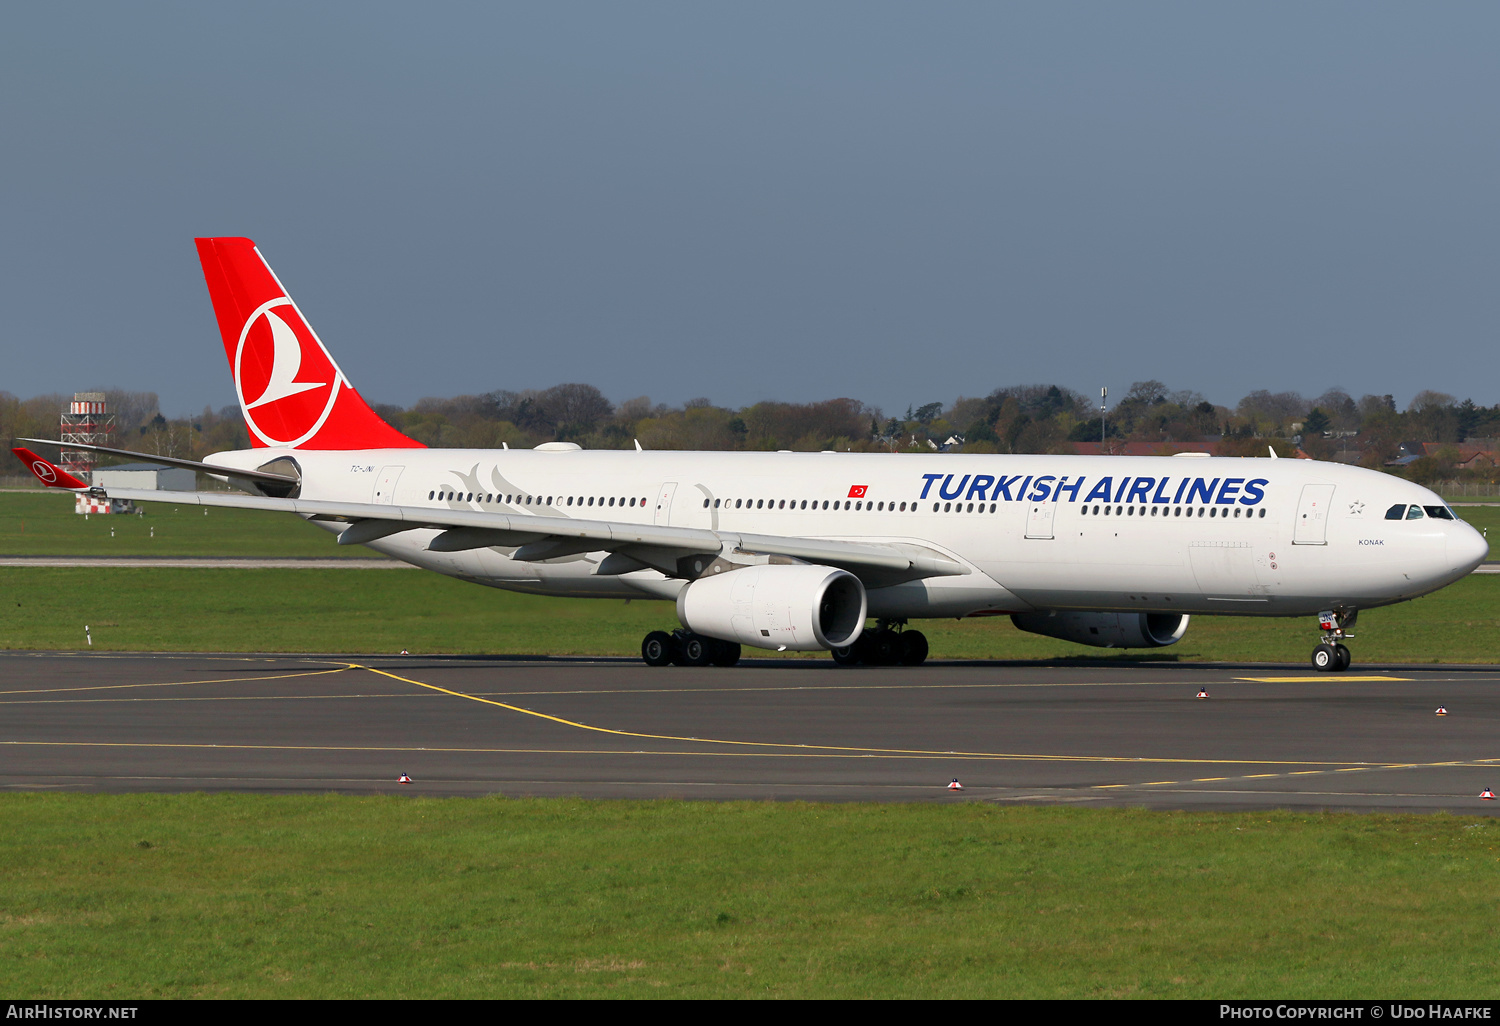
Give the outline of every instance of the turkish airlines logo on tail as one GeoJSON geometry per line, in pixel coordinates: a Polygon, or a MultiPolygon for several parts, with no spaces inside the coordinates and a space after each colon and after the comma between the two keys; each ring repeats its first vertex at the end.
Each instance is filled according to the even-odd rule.
{"type": "Polygon", "coordinates": [[[57,482],[57,473],[51,465],[42,460],[35,460],[31,465],[32,472],[42,481],[47,484],[51,484],[57,482]]]}
{"type": "Polygon", "coordinates": [[[328,419],[337,400],[343,376],[289,298],[283,296],[263,304],[247,319],[240,333],[234,367],[237,394],[249,428],[268,446],[294,447],[312,438],[328,419]]]}
{"type": "Polygon", "coordinates": [[[861,499],[865,497],[868,485],[851,485],[847,498],[861,499]]]}

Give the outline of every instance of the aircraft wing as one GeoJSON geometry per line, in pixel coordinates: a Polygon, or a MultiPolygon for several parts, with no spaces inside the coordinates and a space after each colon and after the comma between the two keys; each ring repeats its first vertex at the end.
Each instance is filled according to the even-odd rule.
{"type": "Polygon", "coordinates": [[[672,576],[695,577],[687,568],[693,557],[732,558],[734,553],[785,557],[844,568],[874,588],[929,577],[967,575],[972,570],[938,551],[916,543],[852,541],[751,534],[691,528],[548,516],[206,492],[180,492],[103,488],[110,498],[294,513],[311,519],[349,523],[338,539],[340,544],[360,544],[421,527],[441,531],[427,544],[431,551],[455,551],[494,546],[514,548],[511,558],[535,562],[581,552],[608,551],[623,558],[601,564],[601,573],[622,573],[652,567],[672,576]]]}

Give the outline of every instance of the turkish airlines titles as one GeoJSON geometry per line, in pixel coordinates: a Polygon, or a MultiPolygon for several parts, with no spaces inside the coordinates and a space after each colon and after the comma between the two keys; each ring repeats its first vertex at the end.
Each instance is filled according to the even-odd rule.
{"type": "Polygon", "coordinates": [[[1101,477],[1079,500],[1088,476],[1080,476],[1070,482],[1069,475],[990,476],[986,474],[964,475],[954,484],[955,474],[924,474],[920,500],[928,499],[936,484],[936,499],[967,501],[1061,501],[1065,494],[1069,502],[1084,502],[1159,504],[1200,502],[1206,504],[1255,506],[1262,502],[1268,479],[1222,478],[1122,477],[1117,484],[1112,476],[1101,477]]]}

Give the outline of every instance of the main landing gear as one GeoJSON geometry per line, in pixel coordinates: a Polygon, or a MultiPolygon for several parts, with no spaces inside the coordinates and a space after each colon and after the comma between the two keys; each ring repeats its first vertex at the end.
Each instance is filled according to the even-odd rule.
{"type": "Polygon", "coordinates": [[[929,648],[925,635],[916,630],[900,630],[902,622],[879,620],[876,629],[864,631],[852,646],[832,649],[833,661],[842,666],[866,665],[870,666],[921,665],[928,656],[929,648]]]}
{"type": "Polygon", "coordinates": [[[1347,669],[1351,662],[1351,651],[1341,640],[1354,637],[1350,631],[1357,617],[1357,609],[1346,612],[1324,611],[1318,615],[1322,641],[1313,651],[1311,661],[1314,668],[1320,672],[1339,672],[1347,669]]]}
{"type": "Polygon", "coordinates": [[[641,648],[642,659],[648,665],[658,667],[670,664],[695,667],[712,665],[727,667],[735,665],[741,657],[741,645],[699,635],[682,628],[670,633],[655,630],[644,637],[641,648]]]}

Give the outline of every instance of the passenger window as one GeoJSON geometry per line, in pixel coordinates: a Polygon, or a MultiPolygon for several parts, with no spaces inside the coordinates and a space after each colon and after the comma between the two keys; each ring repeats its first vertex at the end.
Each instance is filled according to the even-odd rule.
{"type": "Polygon", "coordinates": [[[1422,519],[1424,515],[1421,507],[1416,505],[1411,505],[1408,510],[1406,520],[1413,520],[1422,519]]]}
{"type": "Polygon", "coordinates": [[[1385,520],[1403,520],[1406,510],[1406,504],[1402,503],[1394,505],[1388,509],[1385,515],[1385,520]]]}
{"type": "Polygon", "coordinates": [[[1451,520],[1455,518],[1445,506],[1425,506],[1424,509],[1428,517],[1439,519],[1451,520]]]}

